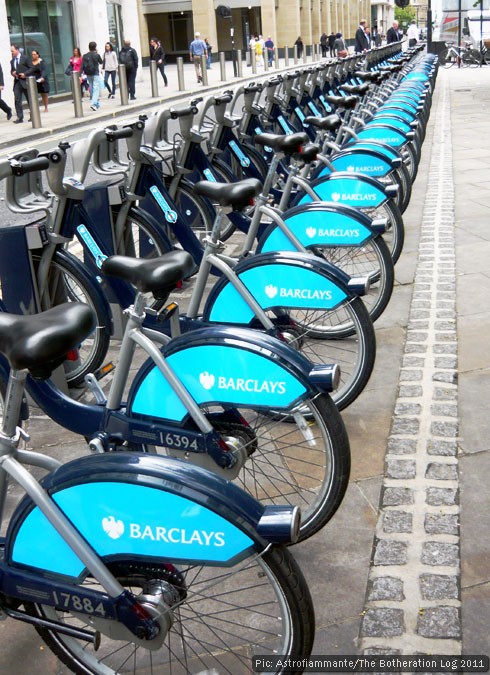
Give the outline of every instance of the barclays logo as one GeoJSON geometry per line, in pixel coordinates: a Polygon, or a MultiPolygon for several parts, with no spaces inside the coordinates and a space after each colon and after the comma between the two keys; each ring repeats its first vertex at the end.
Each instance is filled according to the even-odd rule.
{"type": "Polygon", "coordinates": [[[278,291],[278,287],[271,285],[273,284],[270,284],[265,287],[265,292],[267,296],[271,299],[272,299],[277,296],[278,291]]]}
{"type": "Polygon", "coordinates": [[[109,516],[102,519],[102,527],[104,531],[110,538],[115,540],[120,538],[124,533],[125,528],[124,523],[120,520],[116,520],[113,516],[109,516]]]}
{"type": "Polygon", "coordinates": [[[200,372],[199,379],[201,385],[202,385],[205,390],[209,390],[213,387],[215,383],[215,379],[214,375],[210,374],[210,373],[206,371],[201,373],[200,372]]]}

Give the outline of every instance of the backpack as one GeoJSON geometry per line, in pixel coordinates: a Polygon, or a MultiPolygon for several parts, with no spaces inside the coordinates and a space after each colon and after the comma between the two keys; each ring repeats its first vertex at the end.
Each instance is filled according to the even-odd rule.
{"type": "Polygon", "coordinates": [[[130,46],[128,49],[124,49],[120,51],[119,58],[119,63],[124,64],[126,68],[130,68],[130,69],[135,67],[134,51],[130,46]]]}
{"type": "Polygon", "coordinates": [[[88,76],[93,76],[99,73],[99,64],[103,62],[101,58],[96,52],[88,52],[83,56],[82,67],[82,71],[88,76]]]}

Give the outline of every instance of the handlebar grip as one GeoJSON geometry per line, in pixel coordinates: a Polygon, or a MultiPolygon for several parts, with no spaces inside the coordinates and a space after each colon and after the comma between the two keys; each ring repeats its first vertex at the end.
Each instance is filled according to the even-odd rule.
{"type": "Polygon", "coordinates": [[[11,166],[13,176],[20,176],[30,172],[36,172],[34,171],[44,170],[48,168],[50,164],[49,157],[39,157],[29,160],[22,161],[16,160],[11,160],[10,164],[11,166]]]}
{"type": "Polygon", "coordinates": [[[229,94],[224,94],[220,96],[215,97],[215,105],[227,104],[227,103],[231,102],[232,98],[232,93],[227,93],[229,94]]]}
{"type": "Polygon", "coordinates": [[[194,106],[188,106],[188,107],[180,109],[174,109],[170,111],[170,115],[171,119],[178,119],[178,118],[196,114],[198,112],[196,107],[194,106]]]}
{"type": "Polygon", "coordinates": [[[109,128],[104,131],[108,140],[111,141],[123,138],[128,138],[132,137],[133,133],[133,129],[130,127],[124,127],[120,129],[113,129],[109,128]]]}

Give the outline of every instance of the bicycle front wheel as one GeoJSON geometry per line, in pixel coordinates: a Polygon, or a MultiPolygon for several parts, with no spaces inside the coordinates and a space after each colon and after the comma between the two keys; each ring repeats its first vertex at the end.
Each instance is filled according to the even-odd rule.
{"type": "MultiPolygon", "coordinates": [[[[64,664],[74,672],[86,675],[160,675],[164,673],[187,675],[201,672],[239,675],[251,672],[253,655],[279,655],[292,659],[311,654],[315,628],[312,599],[302,573],[287,549],[273,545],[260,555],[254,554],[229,569],[195,565],[144,563],[133,561],[114,563],[108,566],[124,587],[134,594],[150,594],[154,588],[165,588],[165,597],[171,598],[169,612],[171,625],[158,647],[140,640],[127,638],[127,632],[116,622],[38,604],[26,605],[27,612],[34,616],[94,632],[100,631],[101,641],[98,647],[59,632],[54,628],[35,627],[49,647],[64,664]]],[[[93,579],[86,579],[84,585],[97,588],[93,579]]],[[[268,672],[283,673],[283,667],[268,672]]]]}

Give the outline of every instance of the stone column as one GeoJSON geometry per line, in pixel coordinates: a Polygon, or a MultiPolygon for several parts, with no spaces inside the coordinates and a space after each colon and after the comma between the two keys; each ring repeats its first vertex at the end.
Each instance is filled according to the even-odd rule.
{"type": "Polygon", "coordinates": [[[300,33],[300,7],[299,0],[280,0],[280,8],[276,14],[277,44],[280,49],[287,45],[292,46],[300,33]]]}
{"type": "MultiPolygon", "coordinates": [[[[208,38],[215,52],[219,51],[218,39],[216,21],[216,16],[214,8],[214,4],[212,0],[192,0],[193,24],[193,33],[200,32],[202,39],[208,38]]],[[[229,20],[226,20],[226,29],[229,35],[229,20]]],[[[225,20],[220,20],[224,23],[225,20]]]]}
{"type": "Polygon", "coordinates": [[[261,22],[264,40],[270,35],[276,47],[284,46],[280,43],[278,43],[277,36],[276,4],[277,0],[262,0],[261,5],[261,22]]]}

